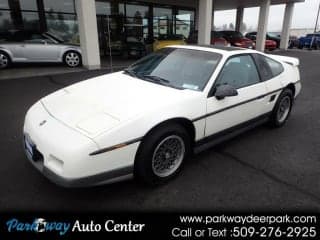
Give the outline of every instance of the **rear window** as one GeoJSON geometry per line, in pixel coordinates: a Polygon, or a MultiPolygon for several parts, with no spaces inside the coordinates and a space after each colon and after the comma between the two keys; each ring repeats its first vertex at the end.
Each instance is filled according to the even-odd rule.
{"type": "Polygon", "coordinates": [[[225,37],[232,38],[243,38],[243,36],[241,32],[233,31],[225,31],[221,32],[225,37]]]}
{"type": "Polygon", "coordinates": [[[213,33],[212,31],[212,37],[217,38],[223,38],[223,34],[219,32],[214,31],[213,33]]]}
{"type": "Polygon", "coordinates": [[[260,73],[260,75],[263,81],[266,81],[281,74],[284,70],[282,64],[272,59],[260,54],[253,54],[253,56],[254,58],[260,73]]]}
{"type": "Polygon", "coordinates": [[[270,58],[266,57],[265,56],[266,61],[270,67],[271,71],[273,75],[273,77],[280,75],[284,70],[284,69],[281,63],[278,62],[270,58]]]}

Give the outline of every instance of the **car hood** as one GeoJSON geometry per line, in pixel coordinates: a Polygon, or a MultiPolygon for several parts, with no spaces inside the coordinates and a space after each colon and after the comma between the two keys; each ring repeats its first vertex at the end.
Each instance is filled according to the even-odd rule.
{"type": "Polygon", "coordinates": [[[112,129],[123,123],[155,109],[159,109],[164,106],[169,106],[185,99],[199,93],[191,90],[180,90],[137,79],[124,74],[120,72],[101,76],[72,85],[56,92],[40,100],[50,115],[66,125],[81,132],[87,136],[93,138],[101,133],[112,129]]]}

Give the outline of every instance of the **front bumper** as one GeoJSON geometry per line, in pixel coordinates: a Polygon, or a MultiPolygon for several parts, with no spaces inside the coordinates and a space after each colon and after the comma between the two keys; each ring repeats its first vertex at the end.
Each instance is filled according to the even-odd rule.
{"type": "Polygon", "coordinates": [[[99,148],[93,140],[70,128],[54,118],[46,111],[39,101],[27,113],[24,126],[24,148],[27,156],[31,163],[45,176],[53,182],[64,187],[83,187],[108,183],[121,180],[132,177],[135,154],[140,143],[135,143],[116,150],[93,156],[88,155],[92,152],[99,150],[99,148]],[[30,143],[26,146],[26,137],[30,143]],[[30,155],[30,144],[33,149],[30,155]]]}
{"type": "Polygon", "coordinates": [[[26,150],[26,154],[29,160],[35,168],[39,170],[44,176],[52,182],[60,186],[70,188],[74,188],[94,186],[99,185],[111,183],[124,180],[129,179],[133,177],[133,167],[124,167],[120,169],[117,169],[110,171],[94,175],[80,178],[76,178],[72,179],[63,177],[57,174],[48,167],[44,166],[43,161],[35,161],[26,150]]]}

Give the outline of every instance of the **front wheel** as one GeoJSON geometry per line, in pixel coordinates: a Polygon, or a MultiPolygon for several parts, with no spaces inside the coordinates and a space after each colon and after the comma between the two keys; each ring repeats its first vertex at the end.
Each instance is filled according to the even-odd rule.
{"type": "Polygon", "coordinates": [[[65,53],[64,58],[63,57],[64,63],[69,67],[73,67],[71,68],[77,67],[81,65],[81,56],[78,52],[74,51],[68,51],[70,52],[65,53]]]}
{"type": "Polygon", "coordinates": [[[292,90],[288,89],[285,89],[280,95],[274,108],[270,119],[271,126],[276,127],[280,127],[284,125],[288,119],[290,115],[293,103],[293,98],[294,98],[292,90]]]}
{"type": "Polygon", "coordinates": [[[184,128],[177,124],[170,124],[157,129],[151,133],[144,139],[136,157],[135,168],[135,175],[137,178],[150,185],[158,185],[166,182],[178,174],[182,166],[190,151],[190,137],[184,128]]]}
{"type": "Polygon", "coordinates": [[[4,52],[0,52],[0,69],[3,69],[9,67],[9,66],[11,62],[9,55],[4,52]]]}

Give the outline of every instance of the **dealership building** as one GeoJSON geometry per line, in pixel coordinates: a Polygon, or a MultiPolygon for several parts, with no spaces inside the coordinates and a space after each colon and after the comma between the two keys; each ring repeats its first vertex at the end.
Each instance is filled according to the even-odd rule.
{"type": "Polygon", "coordinates": [[[50,31],[69,43],[81,43],[83,63],[89,69],[100,68],[100,55],[107,54],[109,47],[120,50],[124,41],[137,41],[149,45],[160,35],[180,34],[188,38],[194,31],[198,31],[198,44],[210,44],[211,32],[214,20],[214,11],[235,9],[237,10],[235,26],[236,30],[240,30],[243,20],[244,8],[253,7],[260,7],[259,13],[256,46],[257,50],[263,51],[267,28],[270,6],[277,4],[286,4],[283,21],[280,47],[285,50],[288,46],[289,36],[295,2],[304,2],[304,0],[174,0],[146,0],[142,1],[102,0],[0,0],[0,32],[22,30],[39,31],[43,32],[50,31]]]}

